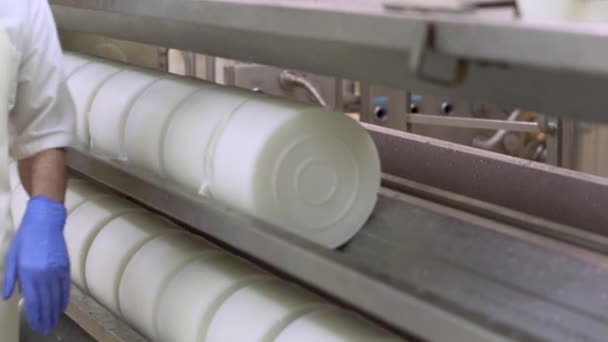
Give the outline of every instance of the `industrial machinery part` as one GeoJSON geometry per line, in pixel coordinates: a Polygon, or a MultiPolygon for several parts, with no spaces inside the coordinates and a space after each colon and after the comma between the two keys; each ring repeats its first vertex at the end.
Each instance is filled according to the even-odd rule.
{"type": "MultiPolygon", "coordinates": [[[[357,338],[363,341],[401,341],[397,337],[362,320],[349,312],[330,305],[321,298],[277,278],[237,257],[231,255],[198,237],[178,228],[167,220],[140,209],[133,211],[134,205],[106,192],[92,193],[71,185],[84,183],[73,179],[68,189],[68,198],[85,198],[68,216],[67,227],[82,226],[85,233],[76,229],[66,229],[65,233],[72,265],[77,271],[72,273],[72,280],[81,289],[100,299],[108,309],[125,319],[152,341],[181,342],[207,341],[216,342],[241,340],[254,341],[281,341],[283,334],[300,338],[315,336],[322,341],[350,341],[349,336],[353,336],[350,326],[359,325],[357,338]],[[330,309],[334,317],[329,321],[310,320],[309,315],[315,314],[324,315],[330,309]],[[93,225],[95,233],[89,233],[93,225]],[[86,280],[80,278],[86,274],[86,280]]],[[[22,200],[19,207],[26,204],[27,196],[14,196],[22,200]]],[[[18,191],[23,191],[23,187],[17,187],[18,191]]]]}
{"type": "MultiPolygon", "coordinates": [[[[489,150],[493,149],[505,138],[508,131],[504,129],[500,129],[493,135],[488,139],[484,140],[477,138],[473,140],[473,146],[484,149],[489,150]]],[[[511,114],[507,119],[507,121],[513,121],[517,120],[520,116],[521,112],[518,110],[514,110],[511,114]]]]}
{"type": "Polygon", "coordinates": [[[259,91],[265,94],[284,97],[307,103],[316,103],[331,109],[341,110],[343,104],[341,100],[342,86],[342,82],[336,78],[306,73],[291,71],[276,67],[246,63],[239,63],[225,68],[225,85],[259,91]],[[281,79],[287,76],[291,77],[298,76],[283,86],[281,79]],[[293,80],[297,80],[296,84],[293,84],[293,80]]]}
{"type": "Polygon", "coordinates": [[[503,153],[528,159],[537,160],[531,152],[533,146],[545,152],[545,139],[554,141],[560,138],[557,131],[548,132],[536,122],[528,119],[519,121],[505,110],[495,106],[483,105],[472,105],[462,101],[450,101],[432,96],[410,95],[409,91],[377,86],[363,85],[361,92],[362,102],[360,120],[367,123],[414,133],[435,138],[503,153]],[[510,137],[516,136],[524,138],[519,147],[512,144],[507,148],[503,148],[503,139],[511,132],[510,137]],[[543,136],[542,141],[532,141],[527,146],[528,140],[523,133],[535,133],[543,136]],[[499,131],[491,137],[487,138],[489,131],[494,129],[499,131]]]}
{"type": "Polygon", "coordinates": [[[534,133],[539,132],[539,127],[537,123],[533,122],[527,122],[508,120],[495,120],[491,119],[469,118],[445,117],[432,115],[416,114],[411,114],[407,116],[408,122],[412,124],[454,127],[479,129],[494,130],[506,130],[518,132],[530,132],[534,133]]]}
{"type": "Polygon", "coordinates": [[[213,1],[179,2],[164,0],[85,1],[52,0],[51,5],[60,28],[149,43],[156,45],[263,64],[335,76],[372,84],[384,85],[479,103],[490,103],[509,108],[524,108],[557,116],[604,121],[607,99],[603,91],[608,83],[608,66],[603,56],[608,55],[608,42],[603,31],[595,29],[594,25],[570,24],[568,29],[555,25],[540,25],[514,19],[489,20],[465,14],[427,13],[422,19],[417,12],[388,13],[380,1],[350,1],[347,8],[338,0],[320,2],[300,1],[213,1]],[[461,83],[450,86],[418,78],[419,73],[436,73],[438,78],[453,78],[454,65],[466,65],[461,83]],[[310,17],[315,17],[315,25],[310,24],[310,17]],[[435,38],[428,40],[430,30],[435,38]],[[407,63],[418,59],[421,63],[407,63]]]}
{"type": "Polygon", "coordinates": [[[284,70],[279,77],[279,81],[282,86],[287,88],[294,87],[301,87],[305,89],[321,106],[325,108],[329,108],[329,106],[317,88],[309,81],[303,76],[297,74],[292,71],[284,70]]]}
{"type": "Polygon", "coordinates": [[[65,50],[78,52],[97,57],[147,68],[164,71],[168,71],[168,49],[161,47],[130,41],[119,40],[105,37],[99,35],[70,31],[60,31],[60,37],[62,46],[65,50]]]}

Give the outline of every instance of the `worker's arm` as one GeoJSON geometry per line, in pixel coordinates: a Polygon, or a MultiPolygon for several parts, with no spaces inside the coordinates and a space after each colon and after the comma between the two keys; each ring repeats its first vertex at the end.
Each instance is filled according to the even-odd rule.
{"type": "Polygon", "coordinates": [[[47,0],[20,0],[28,7],[21,21],[22,34],[16,44],[20,57],[15,104],[10,117],[11,144],[10,151],[13,158],[19,161],[20,174],[25,187],[32,194],[20,225],[7,255],[3,288],[3,298],[10,298],[18,283],[22,291],[26,316],[30,325],[34,330],[48,334],[55,326],[68,305],[70,288],[70,265],[63,231],[68,213],[63,203],[65,186],[64,158],[62,150],[71,143],[75,116],[73,103],[66,85],[62,67],[63,57],[53,17],[47,0]]]}
{"type": "Polygon", "coordinates": [[[19,161],[19,172],[22,183],[25,189],[30,196],[44,196],[60,203],[64,202],[66,183],[64,160],[65,153],[63,149],[49,149],[41,152],[29,158],[19,161]]]}

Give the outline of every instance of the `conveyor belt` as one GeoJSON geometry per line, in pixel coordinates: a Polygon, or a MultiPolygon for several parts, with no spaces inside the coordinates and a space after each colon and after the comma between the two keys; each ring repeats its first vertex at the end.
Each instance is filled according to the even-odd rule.
{"type": "Polygon", "coordinates": [[[608,295],[604,285],[608,283],[608,259],[598,254],[528,233],[522,230],[384,189],[374,215],[363,231],[341,251],[336,252],[325,250],[274,228],[186,194],[171,185],[144,175],[132,176],[119,165],[111,165],[75,151],[70,151],[68,161],[71,168],[128,195],[213,237],[301,281],[357,308],[399,329],[433,341],[554,340],[604,341],[608,333],[608,295]]]}
{"type": "Polygon", "coordinates": [[[526,340],[547,340],[605,341],[608,331],[608,295],[604,285],[608,283],[608,260],[556,242],[550,241],[492,222],[467,215],[404,196],[395,195],[399,200],[386,196],[381,196],[376,215],[366,227],[343,252],[358,264],[382,272],[377,275],[402,289],[491,328],[504,334],[526,340]]]}

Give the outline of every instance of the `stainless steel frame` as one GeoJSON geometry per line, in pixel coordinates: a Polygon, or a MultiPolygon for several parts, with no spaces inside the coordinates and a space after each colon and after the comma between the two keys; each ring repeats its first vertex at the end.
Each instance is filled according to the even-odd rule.
{"type": "Polygon", "coordinates": [[[565,26],[533,23],[511,20],[488,20],[468,14],[394,13],[386,10],[380,1],[284,1],[279,5],[269,0],[243,1],[98,0],[50,0],[59,26],[63,29],[96,33],[111,37],[138,41],[168,47],[353,79],[365,82],[415,90],[427,94],[441,94],[453,98],[529,109],[561,116],[606,121],[605,109],[608,105],[604,90],[608,85],[608,49],[608,28],[602,25],[569,24],[565,26]]]}
{"type": "Polygon", "coordinates": [[[534,122],[512,121],[476,118],[450,117],[434,115],[418,114],[408,114],[407,119],[408,123],[422,125],[443,126],[448,127],[493,130],[502,130],[518,132],[530,132],[535,133],[540,131],[538,124],[534,122]]]}
{"type": "Polygon", "coordinates": [[[608,214],[604,204],[608,202],[608,179],[493,153],[371,125],[364,125],[372,135],[380,153],[384,172],[398,177],[446,191],[514,210],[604,236],[608,236],[608,214]]]}
{"type": "MultiPolygon", "coordinates": [[[[121,320],[75,286],[72,286],[70,297],[70,304],[66,313],[68,317],[87,333],[97,342],[150,342],[134,330],[126,323],[121,320]]],[[[57,341],[70,340],[65,338],[55,340],[57,341]]],[[[84,341],[84,339],[74,340],[75,341],[84,341]]],[[[40,340],[35,341],[40,342],[40,340]]]]}

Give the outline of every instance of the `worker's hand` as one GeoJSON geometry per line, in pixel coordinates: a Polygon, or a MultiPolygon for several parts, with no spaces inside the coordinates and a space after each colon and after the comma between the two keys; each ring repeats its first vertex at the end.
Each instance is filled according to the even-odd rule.
{"type": "Polygon", "coordinates": [[[55,328],[61,315],[66,309],[69,301],[70,279],[70,269],[67,249],[63,233],[66,217],[66,209],[62,204],[42,196],[34,196],[29,202],[19,230],[8,252],[5,279],[3,286],[3,296],[6,300],[11,297],[18,279],[23,296],[27,318],[33,330],[46,334],[55,328]]]}

